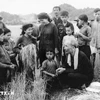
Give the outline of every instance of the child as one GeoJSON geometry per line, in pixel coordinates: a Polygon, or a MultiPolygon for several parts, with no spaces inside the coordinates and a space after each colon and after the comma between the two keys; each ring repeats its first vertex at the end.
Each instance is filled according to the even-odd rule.
{"type": "Polygon", "coordinates": [[[74,33],[73,26],[71,24],[67,24],[69,25],[66,25],[66,36],[63,37],[62,44],[62,63],[63,63],[65,58],[64,49],[64,45],[66,45],[66,39],[68,42],[68,39],[72,38],[76,38],[74,37],[74,33]]]}
{"type": "Polygon", "coordinates": [[[63,38],[66,34],[66,28],[67,26],[71,26],[73,31],[74,31],[74,27],[73,24],[68,21],[69,15],[70,14],[66,11],[62,11],[61,13],[61,17],[62,23],[58,24],[58,30],[59,44],[59,56],[61,61],[61,56],[62,46],[62,42],[63,38]],[[62,32],[60,28],[64,29],[62,30],[62,32]]]}
{"type": "Polygon", "coordinates": [[[49,80],[56,75],[56,69],[58,68],[58,64],[57,63],[54,59],[54,53],[53,49],[49,48],[47,48],[46,51],[46,58],[47,58],[42,64],[41,73],[42,71],[45,75],[43,78],[47,80],[49,80]]]}
{"type": "Polygon", "coordinates": [[[79,16],[79,18],[78,25],[81,26],[79,33],[76,33],[77,38],[79,47],[79,51],[80,50],[85,53],[89,60],[90,60],[91,51],[90,48],[91,34],[91,29],[89,25],[88,24],[88,19],[87,15],[83,14],[79,16]]]}
{"type": "Polygon", "coordinates": [[[3,41],[4,39],[4,34],[2,29],[0,29],[0,85],[3,85],[7,83],[9,75],[7,75],[7,72],[12,69],[14,69],[15,65],[11,63],[11,61],[8,53],[5,49],[3,41]]]}
{"type": "Polygon", "coordinates": [[[54,59],[54,53],[53,49],[49,48],[47,48],[46,51],[46,55],[47,59],[45,61],[44,60],[42,64],[41,73],[42,74],[44,81],[45,79],[46,85],[46,91],[45,89],[46,93],[49,93],[49,95],[53,92],[52,89],[57,87],[54,87],[58,85],[58,82],[55,76],[56,76],[56,70],[58,67],[58,65],[54,59]]]}
{"type": "Polygon", "coordinates": [[[70,25],[68,24],[72,25],[74,31],[74,27],[72,23],[68,21],[69,17],[69,13],[66,11],[62,11],[61,13],[61,17],[62,23],[66,28],[66,25],[70,25]]]}

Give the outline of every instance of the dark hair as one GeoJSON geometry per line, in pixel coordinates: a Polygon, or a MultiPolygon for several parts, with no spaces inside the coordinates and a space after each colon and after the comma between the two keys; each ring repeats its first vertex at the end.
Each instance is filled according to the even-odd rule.
{"type": "Polygon", "coordinates": [[[5,28],[4,28],[4,35],[12,31],[9,30],[11,29],[5,28]]]}
{"type": "Polygon", "coordinates": [[[66,11],[62,11],[60,15],[63,16],[68,16],[70,14],[66,11]]]}
{"type": "Polygon", "coordinates": [[[22,29],[21,35],[24,35],[26,30],[30,27],[33,27],[33,24],[27,24],[23,25],[21,29],[22,29]]]}
{"type": "Polygon", "coordinates": [[[46,52],[50,52],[48,51],[55,53],[54,51],[55,50],[49,47],[47,49],[46,47],[46,52]]]}
{"type": "Polygon", "coordinates": [[[72,35],[74,35],[74,28],[72,24],[70,23],[66,25],[65,28],[69,28],[70,27],[73,32],[72,31],[72,35]]]}
{"type": "Polygon", "coordinates": [[[61,10],[62,9],[58,6],[54,6],[53,9],[54,11],[54,8],[58,8],[60,12],[61,10]]]}
{"type": "MultiPolygon", "coordinates": [[[[59,23],[57,26],[57,28],[60,36],[60,33],[64,33],[66,32],[65,27],[62,23],[59,23]]],[[[62,35],[63,34],[61,34],[61,35],[62,35]]]]}
{"type": "Polygon", "coordinates": [[[0,28],[0,36],[3,32],[4,33],[3,29],[0,28]]]}
{"type": "Polygon", "coordinates": [[[79,19],[85,22],[88,22],[88,18],[87,15],[83,14],[79,16],[79,19]]]}
{"type": "Polygon", "coordinates": [[[48,19],[49,22],[51,22],[51,19],[47,13],[43,12],[43,13],[38,14],[38,19],[48,19]]]}
{"type": "Polygon", "coordinates": [[[100,8],[96,8],[95,10],[94,8],[94,13],[98,13],[96,12],[100,11],[100,8]]]}

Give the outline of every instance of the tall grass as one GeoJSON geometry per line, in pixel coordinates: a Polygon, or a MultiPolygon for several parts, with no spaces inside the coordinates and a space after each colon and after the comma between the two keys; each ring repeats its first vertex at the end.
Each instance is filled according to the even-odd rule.
{"type": "Polygon", "coordinates": [[[27,85],[25,76],[26,76],[25,73],[21,74],[15,77],[15,79],[6,87],[6,91],[8,91],[10,87],[10,91],[15,93],[8,96],[5,96],[5,100],[44,100],[45,96],[45,86],[44,82],[41,78],[37,78],[32,84],[34,87],[32,91],[30,91],[26,92],[25,89],[27,85]]]}

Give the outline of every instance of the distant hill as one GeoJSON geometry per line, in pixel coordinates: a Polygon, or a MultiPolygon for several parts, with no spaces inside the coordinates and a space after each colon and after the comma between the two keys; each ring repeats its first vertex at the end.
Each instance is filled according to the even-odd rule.
{"type": "Polygon", "coordinates": [[[15,25],[28,23],[31,22],[35,22],[36,20],[36,14],[22,15],[11,14],[6,12],[0,12],[0,16],[4,17],[3,18],[4,23],[7,24],[15,25]]]}
{"type": "Polygon", "coordinates": [[[6,12],[0,12],[0,16],[4,17],[3,18],[4,23],[9,24],[20,24],[18,23],[22,24],[22,21],[21,21],[19,16],[15,14],[11,14],[6,12]]]}
{"type": "MultiPolygon", "coordinates": [[[[36,22],[37,16],[36,18],[36,14],[32,13],[33,14],[24,15],[20,15],[12,14],[5,12],[0,12],[0,14],[3,18],[4,19],[4,23],[9,24],[13,24],[14,25],[18,24],[22,24],[30,22],[36,22]]],[[[87,14],[90,20],[93,19],[93,12],[94,8],[89,8],[81,9],[77,9],[74,7],[68,4],[60,4],[62,5],[58,5],[60,6],[62,10],[64,10],[68,11],[70,16],[70,20],[74,20],[76,18],[81,14],[87,14]]],[[[53,15],[52,11],[51,14],[52,15],[53,15]]]]}
{"type": "MultiPolygon", "coordinates": [[[[78,17],[78,16],[82,14],[86,14],[89,18],[89,20],[93,19],[93,12],[94,8],[87,8],[81,9],[77,9],[74,7],[70,5],[65,3],[65,4],[58,5],[60,6],[62,11],[65,10],[69,12],[70,19],[73,20],[78,17]]],[[[52,12],[51,15],[53,15],[52,12]]]]}
{"type": "Polygon", "coordinates": [[[23,15],[19,15],[20,18],[23,23],[25,23],[34,22],[32,23],[36,22],[37,17],[36,14],[32,13],[33,14],[23,15]]]}

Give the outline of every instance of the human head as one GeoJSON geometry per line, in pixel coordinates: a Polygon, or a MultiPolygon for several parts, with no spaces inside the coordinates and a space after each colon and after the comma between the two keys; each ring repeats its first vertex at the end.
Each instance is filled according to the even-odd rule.
{"type": "Polygon", "coordinates": [[[40,23],[44,25],[49,23],[50,21],[51,23],[51,20],[48,14],[44,12],[39,14],[38,15],[38,19],[40,23]]]}
{"type": "Polygon", "coordinates": [[[72,37],[67,37],[65,43],[64,41],[63,48],[64,50],[66,55],[70,54],[73,55],[75,50],[76,47],[77,49],[78,43],[75,37],[71,36],[72,37]]]}
{"type": "Polygon", "coordinates": [[[33,24],[26,24],[22,26],[22,31],[21,35],[23,35],[29,33],[29,34],[33,32],[33,24]]]}
{"type": "Polygon", "coordinates": [[[66,31],[64,25],[60,23],[59,23],[57,27],[58,28],[58,32],[61,33],[65,32],[66,31]]]}
{"type": "Polygon", "coordinates": [[[4,30],[4,38],[5,40],[9,40],[11,37],[11,33],[10,29],[6,28],[4,30]]]}
{"type": "Polygon", "coordinates": [[[54,57],[54,50],[51,48],[47,48],[46,51],[46,56],[48,60],[52,60],[54,57]]]}
{"type": "Polygon", "coordinates": [[[81,26],[85,23],[88,23],[88,18],[86,14],[83,14],[78,17],[79,21],[78,19],[78,25],[81,26]]]}
{"type": "Polygon", "coordinates": [[[74,28],[72,24],[68,24],[65,26],[66,30],[66,34],[69,35],[73,35],[74,33],[74,28]]]}
{"type": "Polygon", "coordinates": [[[55,16],[59,16],[61,9],[59,6],[54,6],[53,8],[53,12],[55,16]]]}
{"type": "Polygon", "coordinates": [[[62,11],[60,15],[61,16],[61,20],[66,23],[69,17],[69,13],[66,11],[62,11]]]}
{"type": "Polygon", "coordinates": [[[95,20],[100,21],[100,8],[97,8],[94,10],[94,14],[95,20]]]}

